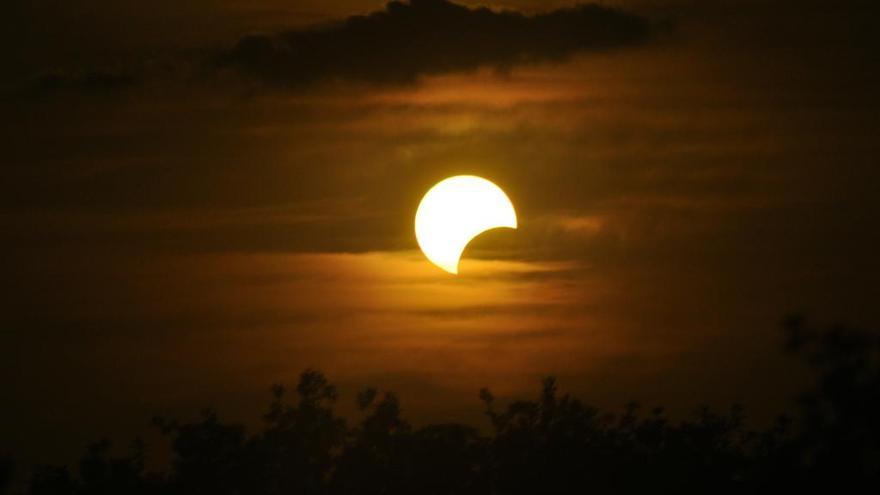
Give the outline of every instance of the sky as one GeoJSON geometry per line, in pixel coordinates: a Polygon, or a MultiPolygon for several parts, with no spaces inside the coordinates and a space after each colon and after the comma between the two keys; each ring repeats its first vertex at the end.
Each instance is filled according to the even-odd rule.
{"type": "Polygon", "coordinates": [[[700,405],[742,402],[757,421],[786,410],[805,377],[783,353],[779,321],[797,311],[820,323],[844,322],[876,329],[878,264],[878,62],[872,49],[878,8],[863,1],[620,1],[582,9],[563,1],[469,2],[459,5],[427,0],[389,4],[375,1],[156,1],[13,1],[0,21],[0,128],[2,135],[0,198],[0,267],[5,278],[0,307],[0,449],[32,463],[72,461],[89,441],[147,431],[153,414],[191,417],[207,405],[244,422],[258,418],[273,383],[292,383],[307,366],[321,370],[341,389],[340,409],[353,409],[355,391],[367,385],[398,392],[407,415],[418,421],[482,421],[477,391],[487,385],[501,400],[532,394],[545,374],[558,376],[561,389],[611,409],[635,399],[683,414],[700,405]],[[485,176],[504,189],[517,209],[520,229],[489,231],[469,244],[457,278],[430,264],[418,250],[412,226],[419,199],[434,183],[456,173],[485,176]]]}

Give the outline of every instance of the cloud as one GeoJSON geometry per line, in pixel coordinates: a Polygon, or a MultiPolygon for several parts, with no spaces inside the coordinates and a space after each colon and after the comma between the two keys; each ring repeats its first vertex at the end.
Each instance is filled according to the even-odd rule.
{"type": "Polygon", "coordinates": [[[561,61],[578,52],[613,48],[644,43],[651,32],[646,19],[626,12],[596,5],[582,5],[530,16],[514,11],[494,11],[487,8],[471,8],[443,0],[390,1],[384,10],[365,15],[350,17],[338,23],[274,34],[247,35],[220,57],[220,65],[235,68],[269,83],[290,86],[300,86],[320,81],[337,80],[377,83],[408,83],[424,75],[467,71],[487,66],[503,69],[526,63],[561,61]]]}
{"type": "Polygon", "coordinates": [[[105,70],[89,70],[74,73],[66,72],[52,72],[44,74],[34,79],[27,84],[25,90],[32,95],[39,96],[65,92],[96,93],[103,93],[112,92],[127,88],[135,84],[135,78],[127,73],[105,70]]]}

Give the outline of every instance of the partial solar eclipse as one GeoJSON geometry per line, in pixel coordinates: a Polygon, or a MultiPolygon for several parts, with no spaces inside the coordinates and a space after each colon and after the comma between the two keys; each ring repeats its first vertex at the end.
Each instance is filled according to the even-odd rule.
{"type": "Polygon", "coordinates": [[[456,274],[462,253],[471,240],[485,231],[496,228],[517,228],[517,218],[513,205],[503,190],[490,181],[480,177],[468,175],[461,175],[448,178],[434,185],[422,199],[415,216],[415,232],[418,243],[425,256],[433,263],[449,273],[456,274]]]}

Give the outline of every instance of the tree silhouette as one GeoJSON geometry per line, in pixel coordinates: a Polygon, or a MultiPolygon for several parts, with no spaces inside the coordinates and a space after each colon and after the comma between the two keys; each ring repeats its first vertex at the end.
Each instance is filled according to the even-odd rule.
{"type": "Polygon", "coordinates": [[[802,318],[794,317],[785,322],[789,349],[803,356],[814,369],[818,378],[815,388],[801,397],[802,431],[791,450],[795,463],[804,468],[801,483],[812,488],[838,490],[843,486],[855,487],[864,482],[872,483],[875,487],[880,479],[880,398],[880,334],[857,332],[842,326],[835,326],[823,332],[808,328],[802,318]]]}
{"type": "Polygon", "coordinates": [[[14,464],[12,460],[3,456],[0,456],[0,495],[6,494],[11,485],[14,472],[14,464]]]}
{"type": "MultiPolygon", "coordinates": [[[[110,457],[107,442],[98,442],[87,451],[74,477],[67,468],[47,466],[37,469],[28,488],[31,494],[99,495],[108,494],[377,494],[493,494],[655,493],[662,494],[801,493],[854,491],[858,486],[876,486],[880,472],[880,340],[876,335],[835,327],[821,332],[807,327],[802,319],[792,318],[785,323],[790,351],[806,360],[816,372],[816,386],[802,397],[797,423],[783,415],[766,431],[749,431],[741,405],[720,413],[703,407],[687,420],[672,420],[660,407],[646,411],[635,402],[614,413],[603,412],[559,391],[555,379],[545,378],[536,399],[514,401],[501,407],[487,388],[479,391],[491,429],[487,432],[462,424],[436,424],[414,429],[403,417],[397,396],[366,388],[355,397],[362,417],[351,426],[333,411],[338,393],[319,371],[303,371],[291,402],[283,386],[274,386],[262,429],[251,434],[240,424],[223,422],[214,411],[205,411],[197,422],[158,419],[154,422],[170,440],[174,458],[168,473],[150,474],[143,472],[144,444],[137,440],[126,457],[110,457]]],[[[0,488],[10,478],[11,462],[0,462],[0,488]]]]}

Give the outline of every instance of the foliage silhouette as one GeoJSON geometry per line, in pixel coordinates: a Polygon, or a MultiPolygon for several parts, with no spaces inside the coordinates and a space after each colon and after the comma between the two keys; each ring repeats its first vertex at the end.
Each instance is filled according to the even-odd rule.
{"type": "Polygon", "coordinates": [[[11,484],[14,472],[14,465],[12,460],[0,455],[0,495],[6,494],[10,484],[11,484]]]}
{"type": "MultiPolygon", "coordinates": [[[[106,441],[93,445],[80,463],[76,477],[62,467],[41,467],[32,478],[28,493],[81,495],[116,494],[447,494],[692,493],[843,492],[877,484],[880,471],[880,338],[838,327],[821,332],[808,328],[800,318],[791,318],[785,323],[789,350],[802,357],[817,371],[817,385],[799,401],[801,410],[796,428],[786,416],[764,431],[748,430],[742,406],[735,405],[721,414],[702,407],[690,420],[673,421],[659,408],[646,411],[633,402],[616,414],[602,412],[558,391],[554,378],[544,379],[538,398],[499,406],[489,389],[479,391],[492,431],[485,433],[464,424],[435,424],[416,429],[403,419],[397,396],[367,388],[356,397],[362,416],[352,427],[333,412],[338,393],[318,371],[305,370],[291,402],[284,388],[276,385],[260,432],[249,434],[242,425],[222,422],[214,411],[206,411],[196,423],[157,419],[155,423],[171,441],[174,458],[169,473],[145,474],[143,442],[135,441],[128,457],[112,458],[106,441]]],[[[12,469],[1,463],[0,475],[12,469]]]]}

